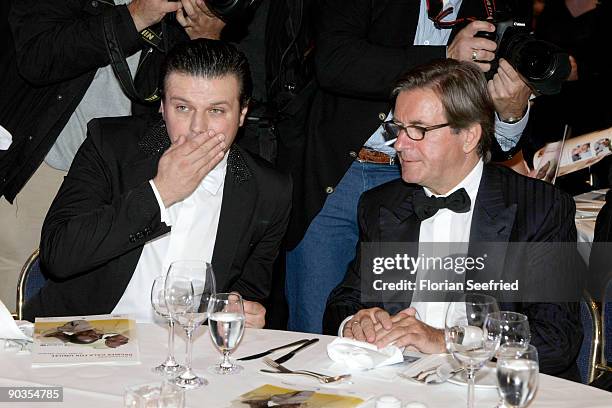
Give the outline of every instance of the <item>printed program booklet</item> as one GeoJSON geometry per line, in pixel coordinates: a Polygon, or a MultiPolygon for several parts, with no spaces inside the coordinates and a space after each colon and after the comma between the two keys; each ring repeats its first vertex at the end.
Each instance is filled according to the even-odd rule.
{"type": "Polygon", "coordinates": [[[135,321],[126,315],[94,315],[90,316],[55,317],[51,318],[36,318],[34,326],[34,342],[32,352],[32,365],[36,366],[102,363],[121,364],[139,364],[139,358],[138,341],[135,321]]]}
{"type": "Polygon", "coordinates": [[[352,408],[357,407],[365,401],[359,397],[316,392],[317,391],[288,389],[266,384],[240,396],[237,401],[236,399],[229,408],[240,408],[287,407],[296,408],[294,407],[315,408],[321,407],[332,408],[352,408]]]}
{"type": "Polygon", "coordinates": [[[588,167],[596,163],[605,157],[612,154],[612,128],[608,128],[569,139],[567,129],[562,140],[547,144],[536,152],[533,159],[534,177],[548,182],[555,183],[556,178],[588,167]]]}

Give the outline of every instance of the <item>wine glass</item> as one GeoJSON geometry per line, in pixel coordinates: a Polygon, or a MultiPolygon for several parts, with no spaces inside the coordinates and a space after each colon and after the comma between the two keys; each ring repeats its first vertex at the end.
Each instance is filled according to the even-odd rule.
{"type": "Polygon", "coordinates": [[[187,354],[184,372],[173,380],[174,384],[187,389],[197,388],[207,384],[206,380],[196,375],[191,369],[192,357],[193,331],[208,319],[208,306],[210,298],[216,291],[215,280],[211,265],[202,261],[176,261],[171,264],[166,277],[165,288],[165,298],[170,316],[184,328],[187,336],[187,354]]]}
{"type": "Polygon", "coordinates": [[[174,319],[171,318],[166,304],[165,295],[165,276],[157,276],[154,280],[151,290],[151,304],[155,312],[160,316],[166,319],[168,323],[168,353],[165,361],[159,365],[153,368],[155,372],[168,375],[174,374],[185,368],[177,363],[174,357],[174,319]]]}
{"type": "Polygon", "coordinates": [[[500,337],[499,333],[487,333],[486,324],[488,314],[500,311],[497,302],[492,296],[477,294],[461,294],[458,300],[450,304],[446,314],[445,333],[445,341],[447,349],[454,359],[458,361],[465,370],[468,384],[468,408],[472,408],[474,404],[474,379],[476,371],[483,367],[485,363],[493,357],[499,345],[500,337]]]}
{"type": "Polygon", "coordinates": [[[487,322],[487,329],[489,333],[496,331],[500,334],[500,346],[503,346],[507,349],[511,347],[519,349],[524,349],[530,342],[531,336],[528,318],[523,314],[507,311],[503,311],[499,312],[491,313],[487,322]]]}
{"type": "Polygon", "coordinates": [[[240,295],[236,293],[221,293],[213,296],[210,301],[209,312],[209,331],[213,342],[217,348],[223,355],[223,359],[221,363],[210,368],[217,374],[237,374],[244,368],[232,362],[229,357],[230,353],[234,351],[242,339],[245,327],[245,318],[243,301],[240,295]]]}
{"type": "Polygon", "coordinates": [[[538,354],[536,348],[532,345],[527,345],[522,349],[518,349],[514,347],[501,346],[497,358],[497,373],[498,391],[506,407],[519,408],[527,406],[534,396],[538,386],[539,371],[538,354]]]}

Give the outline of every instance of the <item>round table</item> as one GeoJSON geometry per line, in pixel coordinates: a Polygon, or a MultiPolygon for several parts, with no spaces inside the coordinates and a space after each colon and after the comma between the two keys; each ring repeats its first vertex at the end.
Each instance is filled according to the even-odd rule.
{"type": "MultiPolygon", "coordinates": [[[[265,365],[261,359],[240,362],[245,371],[237,375],[224,376],[207,373],[207,367],[219,361],[220,355],[213,346],[206,328],[199,328],[195,339],[193,366],[196,372],[203,374],[209,382],[208,386],[186,392],[186,407],[227,407],[241,395],[265,384],[269,384],[292,389],[308,389],[328,393],[336,393],[370,399],[361,407],[374,407],[373,399],[381,395],[392,394],[404,402],[419,401],[430,407],[461,407],[466,405],[467,387],[448,383],[436,385],[419,385],[400,378],[386,375],[383,379],[374,369],[352,377],[352,383],[326,387],[308,378],[269,375],[259,372],[265,365]]],[[[125,366],[92,365],[31,368],[31,353],[0,352],[0,386],[31,386],[56,385],[64,387],[64,403],[35,403],[35,407],[90,408],[121,407],[125,387],[148,383],[161,382],[161,378],[150,370],[165,358],[167,333],[164,325],[138,324],[138,335],[141,364],[125,366]]],[[[321,340],[285,363],[290,369],[306,369],[333,374],[341,374],[330,370],[332,363],[327,357],[326,347],[335,337],[282,331],[247,329],[242,342],[235,354],[239,357],[256,353],[301,339],[317,337],[321,340]]],[[[612,406],[612,393],[546,375],[540,375],[540,385],[535,399],[530,407],[575,407],[608,408],[612,406]]],[[[494,407],[498,399],[496,389],[476,389],[476,407],[494,407]]],[[[184,337],[181,333],[176,342],[177,357],[181,362],[184,358],[184,337]]]]}

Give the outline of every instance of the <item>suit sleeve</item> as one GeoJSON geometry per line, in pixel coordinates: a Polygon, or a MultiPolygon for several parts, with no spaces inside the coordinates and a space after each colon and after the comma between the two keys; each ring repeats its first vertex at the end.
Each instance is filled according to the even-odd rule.
{"type": "Polygon", "coordinates": [[[315,68],[320,85],[327,91],[351,97],[385,101],[389,99],[393,84],[402,72],[412,67],[436,58],[445,58],[446,46],[418,46],[390,47],[373,43],[368,37],[371,22],[373,18],[372,0],[354,0],[349,3],[342,0],[324,0],[321,5],[317,30],[317,51],[315,59],[315,68]]]}
{"type": "Polygon", "coordinates": [[[103,27],[103,16],[110,14],[114,23],[118,41],[126,56],[131,55],[139,49],[139,35],[126,5],[108,7],[102,2],[87,2],[68,0],[59,2],[55,0],[22,0],[14,2],[9,19],[15,42],[18,70],[23,77],[33,84],[43,86],[75,78],[85,73],[108,65],[110,61],[107,53],[103,27]],[[89,14],[84,10],[94,3],[105,10],[98,14],[89,14]]]}
{"type": "Polygon", "coordinates": [[[264,234],[262,238],[256,243],[242,270],[242,274],[232,286],[230,290],[239,292],[245,299],[262,303],[269,297],[271,290],[274,264],[279,252],[279,248],[285,234],[288,225],[291,208],[291,200],[292,184],[291,177],[283,175],[279,183],[279,189],[274,192],[273,199],[276,205],[264,234]]]}
{"type": "MultiPolygon", "coordinates": [[[[581,346],[583,333],[580,318],[580,305],[576,302],[560,302],[558,303],[525,303],[521,304],[522,313],[526,314],[529,320],[532,338],[531,342],[538,350],[539,355],[540,371],[546,374],[557,375],[561,374],[568,370],[575,362],[581,346]]],[[[576,229],[574,221],[575,206],[572,198],[566,194],[557,192],[550,210],[537,230],[537,235],[532,241],[535,246],[539,241],[549,245],[553,243],[576,243],[576,229]]],[[[546,285],[546,290],[551,290],[551,286],[559,282],[577,279],[584,275],[584,265],[577,251],[569,251],[561,256],[530,256],[528,269],[532,275],[540,271],[551,271],[544,273],[542,285],[546,285]],[[551,280],[551,274],[557,275],[551,280]]],[[[580,287],[580,282],[576,281],[576,287],[580,287]]],[[[558,290],[564,290],[562,285],[558,290]]]]}
{"type": "Polygon", "coordinates": [[[330,335],[337,335],[339,327],[346,317],[353,315],[360,310],[370,306],[365,305],[361,300],[361,260],[362,256],[361,243],[370,241],[367,232],[368,231],[362,199],[360,199],[358,214],[360,236],[356,250],[356,256],[349,266],[343,280],[337,287],[333,289],[328,298],[323,320],[323,333],[330,335]]]}
{"type": "Polygon", "coordinates": [[[168,229],[160,222],[160,211],[154,194],[148,180],[121,194],[117,193],[118,188],[113,188],[113,176],[109,168],[116,164],[109,149],[102,148],[103,140],[97,121],[93,120],[89,126],[89,135],[77,153],[70,170],[53,202],[42,227],[40,250],[41,262],[50,276],[58,280],[67,279],[95,268],[139,246],[168,229]]]}

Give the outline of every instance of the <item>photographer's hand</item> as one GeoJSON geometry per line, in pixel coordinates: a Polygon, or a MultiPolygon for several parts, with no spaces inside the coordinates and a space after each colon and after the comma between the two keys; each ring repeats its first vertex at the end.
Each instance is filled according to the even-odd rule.
{"type": "Polygon", "coordinates": [[[483,72],[487,72],[490,68],[490,64],[486,62],[494,59],[497,45],[495,42],[485,38],[475,37],[475,34],[481,31],[495,32],[495,26],[485,21],[474,21],[461,30],[455,37],[447,49],[447,57],[462,61],[475,62],[483,72]]]}
{"type": "Polygon", "coordinates": [[[209,11],[203,0],[180,0],[183,6],[183,10],[178,10],[176,14],[176,18],[191,39],[203,38],[214,39],[219,39],[223,28],[225,27],[225,23],[209,11]]]}
{"type": "Polygon", "coordinates": [[[134,0],[127,6],[137,30],[139,32],[148,27],[157,23],[168,13],[176,12],[182,8],[182,4],[179,2],[173,2],[166,0],[134,0]]]}
{"type": "Polygon", "coordinates": [[[521,78],[517,71],[504,59],[500,59],[498,70],[493,79],[489,80],[487,85],[489,93],[493,100],[497,112],[500,119],[504,121],[511,119],[519,119],[523,117],[527,109],[527,105],[531,94],[531,90],[521,78]]]}
{"type": "Polygon", "coordinates": [[[579,79],[578,74],[578,70],[576,58],[571,55],[569,55],[571,70],[569,77],[568,76],[567,81],[575,81],[579,79]]]}

